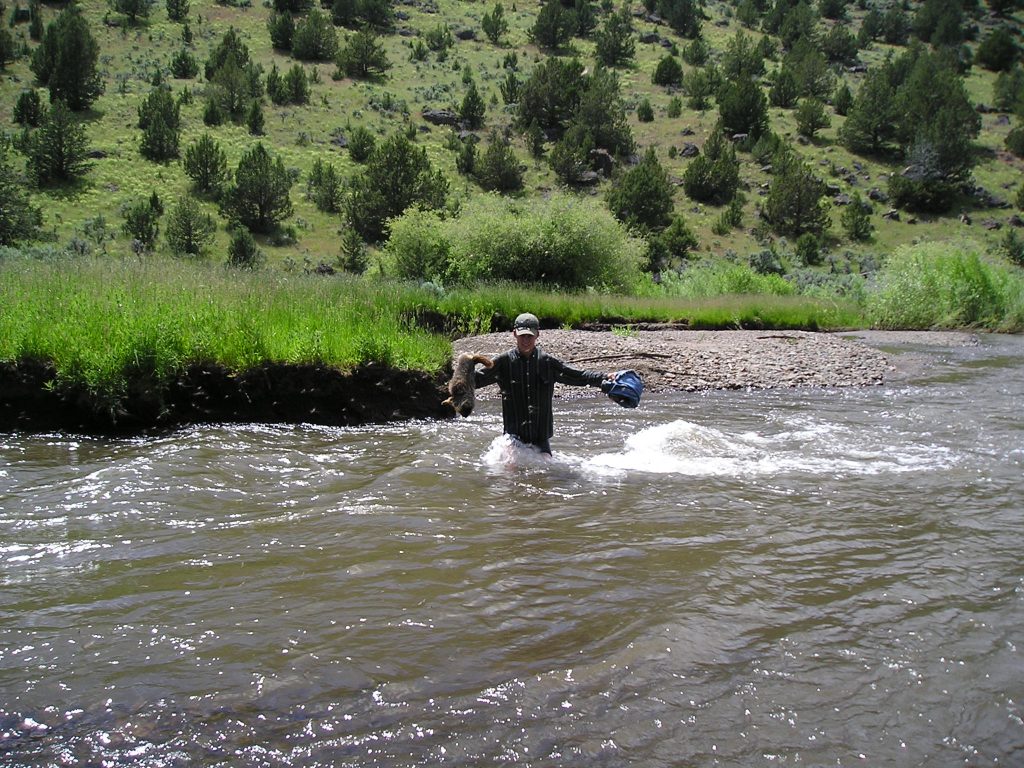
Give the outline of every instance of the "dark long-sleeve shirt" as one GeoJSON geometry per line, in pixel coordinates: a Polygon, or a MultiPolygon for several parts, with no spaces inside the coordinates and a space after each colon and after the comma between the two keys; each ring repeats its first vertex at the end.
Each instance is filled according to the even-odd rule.
{"type": "Polygon", "coordinates": [[[475,383],[478,388],[498,383],[501,391],[504,432],[517,437],[525,443],[545,446],[553,434],[552,400],[555,382],[578,386],[600,386],[605,377],[604,373],[579,369],[569,365],[537,348],[529,357],[522,356],[516,348],[495,357],[493,366],[476,372],[475,383]]]}

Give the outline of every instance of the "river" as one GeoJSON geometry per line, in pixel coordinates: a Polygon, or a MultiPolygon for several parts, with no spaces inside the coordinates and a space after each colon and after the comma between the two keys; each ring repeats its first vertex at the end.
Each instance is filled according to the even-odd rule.
{"type": "Polygon", "coordinates": [[[278,425],[202,426],[135,440],[0,433],[0,765],[207,766],[750,766],[754,765],[987,766],[1024,764],[1024,390],[1024,338],[995,336],[972,347],[902,348],[931,361],[913,378],[879,388],[646,395],[637,411],[621,409],[597,393],[556,403],[555,459],[549,461],[504,447],[498,403],[485,400],[468,420],[349,429],[278,425]]]}

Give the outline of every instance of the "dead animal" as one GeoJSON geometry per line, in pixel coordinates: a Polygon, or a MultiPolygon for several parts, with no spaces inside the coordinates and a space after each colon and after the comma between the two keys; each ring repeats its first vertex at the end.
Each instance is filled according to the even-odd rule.
{"type": "Polygon", "coordinates": [[[449,398],[443,401],[442,405],[450,405],[454,411],[464,417],[469,417],[475,405],[475,366],[478,362],[486,367],[493,367],[493,361],[485,355],[461,353],[453,363],[453,375],[448,384],[449,398]]]}

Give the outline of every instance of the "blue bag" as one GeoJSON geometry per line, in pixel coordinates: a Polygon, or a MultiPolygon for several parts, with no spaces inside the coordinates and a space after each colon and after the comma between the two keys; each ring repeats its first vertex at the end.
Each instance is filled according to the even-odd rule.
{"type": "Polygon", "coordinates": [[[616,373],[614,379],[603,383],[601,389],[614,401],[620,406],[628,408],[636,408],[639,404],[644,387],[642,378],[633,370],[624,370],[616,373]]]}

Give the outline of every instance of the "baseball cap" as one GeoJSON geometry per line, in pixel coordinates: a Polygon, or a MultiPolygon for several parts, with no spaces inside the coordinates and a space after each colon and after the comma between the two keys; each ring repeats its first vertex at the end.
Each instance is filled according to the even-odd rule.
{"type": "Polygon", "coordinates": [[[516,317],[513,325],[513,329],[516,336],[525,335],[537,336],[539,332],[539,321],[537,317],[530,313],[522,313],[516,317]]]}

